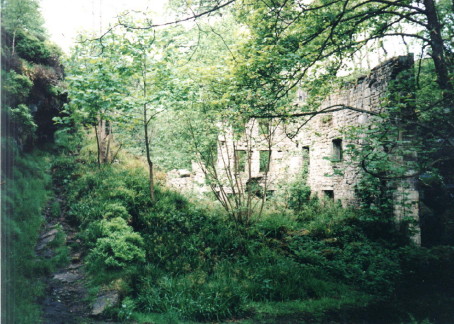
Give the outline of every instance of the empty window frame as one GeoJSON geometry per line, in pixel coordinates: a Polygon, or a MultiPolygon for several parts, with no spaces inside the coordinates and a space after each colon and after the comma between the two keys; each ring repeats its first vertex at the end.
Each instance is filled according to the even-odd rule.
{"type": "Polygon", "coordinates": [[[271,151],[267,150],[264,150],[259,152],[260,156],[259,157],[260,162],[259,169],[260,172],[268,172],[269,170],[271,155],[271,151]]]}
{"type": "Polygon", "coordinates": [[[234,155],[235,161],[234,165],[235,169],[235,172],[242,172],[246,171],[246,169],[247,155],[245,150],[235,150],[234,155]]]}
{"type": "Polygon", "coordinates": [[[268,120],[259,120],[258,123],[259,131],[259,135],[268,135],[270,131],[270,124],[268,120]]]}
{"type": "Polygon", "coordinates": [[[343,156],[342,147],[342,139],[334,139],[332,142],[332,159],[335,161],[342,161],[343,156]]]}
{"type": "Polygon", "coordinates": [[[334,200],[334,191],[332,190],[323,190],[325,200],[326,199],[334,200]]]}
{"type": "Polygon", "coordinates": [[[302,147],[302,151],[303,163],[305,163],[308,167],[310,164],[310,150],[309,146],[304,146],[302,147]]]}

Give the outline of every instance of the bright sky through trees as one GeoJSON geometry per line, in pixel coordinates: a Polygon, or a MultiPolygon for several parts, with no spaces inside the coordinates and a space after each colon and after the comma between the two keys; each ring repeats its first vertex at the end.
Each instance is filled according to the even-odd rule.
{"type": "Polygon", "coordinates": [[[40,3],[43,16],[45,20],[45,25],[50,35],[51,40],[58,44],[65,52],[69,52],[70,47],[74,44],[75,38],[80,31],[85,31],[99,33],[100,28],[105,30],[109,23],[115,22],[115,17],[119,14],[127,10],[146,11],[151,11],[157,14],[153,17],[159,22],[164,20],[164,6],[167,0],[80,0],[76,1],[70,0],[41,0],[40,3]]]}

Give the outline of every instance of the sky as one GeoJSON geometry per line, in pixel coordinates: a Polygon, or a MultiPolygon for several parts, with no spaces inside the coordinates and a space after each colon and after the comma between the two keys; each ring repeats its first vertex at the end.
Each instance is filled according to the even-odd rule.
{"type": "MultiPolygon", "coordinates": [[[[45,20],[45,24],[52,41],[56,43],[68,54],[71,48],[75,43],[76,36],[81,31],[95,32],[99,35],[100,31],[104,32],[108,29],[109,23],[115,22],[115,17],[119,14],[127,10],[146,11],[153,11],[153,22],[160,23],[166,22],[173,19],[166,17],[164,8],[168,0],[57,0],[40,0],[41,11],[45,20]]],[[[406,53],[405,47],[399,39],[394,38],[384,43],[387,50],[386,56],[380,51],[373,53],[370,48],[363,53],[358,54],[352,65],[359,65],[363,68],[371,68],[387,58],[406,53]]],[[[347,74],[351,72],[346,71],[347,74]]]]}
{"type": "Polygon", "coordinates": [[[63,0],[41,0],[40,3],[42,14],[45,20],[45,26],[49,34],[52,41],[56,43],[67,53],[74,44],[78,32],[82,31],[86,31],[99,33],[100,30],[106,30],[109,24],[113,22],[118,14],[126,10],[151,11],[156,12],[156,21],[161,22],[165,21],[164,6],[167,0],[63,0]]]}

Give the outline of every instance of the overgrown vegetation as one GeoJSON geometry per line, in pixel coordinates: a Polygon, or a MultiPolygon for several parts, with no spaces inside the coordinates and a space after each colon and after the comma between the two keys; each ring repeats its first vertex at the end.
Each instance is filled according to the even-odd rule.
{"type": "Polygon", "coordinates": [[[12,171],[12,177],[4,178],[6,186],[2,191],[2,246],[9,249],[2,248],[2,277],[6,279],[2,283],[2,322],[29,323],[40,316],[39,307],[36,303],[36,298],[44,293],[42,283],[37,282],[37,278],[44,269],[40,267],[40,263],[34,252],[34,247],[38,237],[42,220],[41,213],[49,194],[49,176],[44,172],[47,162],[38,155],[28,158],[20,157],[15,158],[15,165],[12,171]]]}
{"type": "Polygon", "coordinates": [[[55,250],[54,256],[47,258],[39,257],[35,251],[35,246],[42,228],[44,209],[53,196],[49,171],[51,155],[41,151],[36,151],[27,155],[23,155],[17,152],[10,157],[13,164],[3,173],[2,206],[2,322],[9,323],[34,323],[41,317],[41,310],[38,302],[39,298],[44,297],[44,286],[41,279],[59,266],[67,262],[67,249],[63,246],[64,240],[61,233],[51,242],[55,250]]]}
{"type": "Polygon", "coordinates": [[[55,257],[46,259],[39,258],[34,251],[43,221],[44,208],[53,196],[49,172],[49,168],[51,156],[47,153],[37,150],[37,146],[48,144],[52,139],[55,128],[52,119],[58,113],[64,99],[57,87],[62,79],[62,68],[58,60],[60,53],[58,49],[47,41],[36,1],[32,0],[23,1],[2,1],[1,42],[1,77],[2,81],[1,124],[2,142],[1,179],[2,283],[2,323],[36,323],[42,315],[38,299],[44,295],[44,289],[41,277],[46,275],[58,265],[65,261],[66,251],[61,245],[63,240],[56,239],[53,243],[57,251],[55,257]]]}
{"type": "MultiPolygon", "coordinates": [[[[426,0],[416,6],[406,1],[291,1],[261,1],[193,2],[201,14],[193,29],[175,25],[155,31],[148,18],[139,22],[123,14],[118,25],[96,42],[82,41],[67,61],[69,102],[61,112],[66,95],[60,86],[63,75],[59,50],[46,40],[36,0],[2,1],[2,148],[7,158],[2,159],[2,291],[2,320],[14,323],[35,323],[41,315],[36,301],[44,289],[37,279],[65,258],[63,251],[55,260],[43,261],[36,257],[34,249],[42,221],[42,212],[54,186],[65,199],[50,206],[50,214],[58,215],[62,209],[68,220],[79,228],[84,260],[93,290],[116,290],[121,301],[106,312],[121,321],[163,322],[216,321],[313,323],[340,322],[369,322],[390,323],[421,322],[454,323],[454,264],[452,194],[453,127],[449,121],[453,114],[452,69],[452,18],[450,2],[426,0]],[[215,169],[220,122],[233,127],[232,137],[245,130],[244,124],[252,117],[289,119],[319,114],[319,104],[338,84],[336,77],[369,42],[392,36],[416,38],[422,53],[416,68],[389,88],[389,97],[382,100],[383,115],[352,135],[363,145],[346,150],[367,173],[357,185],[358,208],[343,208],[336,201],[312,199],[305,168],[299,178],[284,185],[280,193],[268,200],[266,184],[260,187],[258,180],[241,189],[235,173],[248,168],[250,147],[239,152],[227,181],[234,189],[217,200],[229,206],[224,210],[209,200],[190,199],[166,188],[154,168],[156,160],[165,168],[187,166],[193,157],[215,169]],[[425,192],[423,220],[430,224],[423,228],[424,248],[412,243],[405,221],[397,223],[393,216],[395,183],[408,176],[408,171],[415,171],[425,192]],[[293,105],[297,86],[308,90],[307,105],[293,105]],[[35,147],[53,142],[53,135],[60,154],[39,153],[35,147]],[[421,27],[420,33],[404,33],[402,21],[421,27]],[[403,145],[405,132],[413,129],[412,148],[403,145]],[[394,157],[414,155],[419,158],[398,161],[394,157]],[[130,152],[145,156],[146,162],[130,152]]],[[[260,169],[266,174],[271,160],[271,147],[260,156],[260,169]]],[[[179,14],[187,14],[181,0],[171,1],[179,14]]],[[[215,190],[223,184],[217,174],[208,181],[215,190]]],[[[263,137],[272,130],[270,122],[258,132],[263,137]]]]}
{"type": "Polygon", "coordinates": [[[285,215],[266,213],[246,227],[241,226],[229,219],[222,209],[196,205],[181,195],[161,187],[156,187],[156,203],[150,202],[145,164],[140,168],[128,166],[127,157],[123,156],[118,163],[97,169],[95,155],[76,154],[64,155],[55,160],[53,166],[55,184],[63,186],[67,199],[65,208],[72,221],[80,226],[80,237],[84,244],[87,266],[94,286],[108,287],[120,291],[122,303],[110,312],[122,320],[148,318],[146,314],[161,321],[220,321],[233,318],[276,321],[286,319],[290,322],[312,322],[371,320],[387,323],[429,319],[436,322],[452,319],[453,313],[447,308],[453,299],[452,290],[454,283],[450,278],[454,249],[450,247],[439,247],[429,250],[409,244],[408,238],[393,229],[391,222],[368,218],[364,211],[344,209],[335,203],[315,200],[295,204],[296,208],[285,215]],[[429,290],[437,304],[428,305],[422,310],[419,305],[428,302],[429,290]],[[438,269],[432,273],[429,263],[438,269]],[[380,235],[376,235],[376,229],[381,229],[380,235]]]}

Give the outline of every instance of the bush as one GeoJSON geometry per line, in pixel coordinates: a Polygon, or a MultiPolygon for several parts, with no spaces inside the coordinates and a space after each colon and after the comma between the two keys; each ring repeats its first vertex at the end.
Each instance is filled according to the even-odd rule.
{"type": "Polygon", "coordinates": [[[425,291],[433,291],[446,292],[452,294],[454,291],[454,279],[452,275],[454,272],[454,247],[450,246],[441,246],[430,248],[407,246],[399,250],[400,261],[404,280],[401,284],[401,288],[414,293],[421,293],[425,291]]]}
{"type": "Polygon", "coordinates": [[[3,83],[2,88],[4,92],[3,95],[10,100],[11,100],[10,104],[15,105],[19,103],[24,103],[28,97],[32,88],[33,84],[29,77],[25,75],[19,74],[12,70],[8,72],[2,70],[2,79],[3,83]]]}
{"type": "Polygon", "coordinates": [[[42,64],[47,64],[52,65],[57,60],[61,53],[59,51],[57,47],[25,31],[21,31],[17,34],[16,47],[16,51],[19,56],[31,62],[42,64]]]}
{"type": "Polygon", "coordinates": [[[75,177],[77,173],[77,163],[75,163],[74,158],[66,156],[60,156],[53,159],[51,168],[53,184],[58,187],[61,187],[65,192],[65,189],[69,189],[68,186],[75,177]]]}
{"type": "MultiPolygon", "coordinates": [[[[124,219],[118,217],[111,220],[102,220],[99,225],[100,229],[99,233],[100,237],[96,240],[94,247],[90,251],[87,258],[87,267],[90,272],[96,276],[95,281],[107,281],[107,283],[115,279],[121,278],[122,276],[134,274],[140,266],[145,260],[145,253],[143,249],[143,240],[140,234],[133,232],[132,228],[128,226],[124,219]]],[[[92,234],[90,237],[97,236],[92,234]]]]}
{"type": "Polygon", "coordinates": [[[244,266],[246,269],[244,276],[248,280],[243,280],[244,288],[250,298],[255,301],[283,301],[322,297],[330,291],[328,278],[323,276],[320,280],[320,274],[315,267],[308,265],[298,263],[287,257],[277,254],[273,251],[268,249],[264,249],[256,255],[252,256],[244,266]]]}
{"type": "Polygon", "coordinates": [[[300,180],[294,182],[290,184],[288,189],[289,193],[288,204],[289,208],[294,209],[292,210],[298,211],[302,209],[304,205],[308,203],[310,199],[311,191],[310,187],[306,183],[306,181],[300,180]]]}
{"type": "MultiPolygon", "coordinates": [[[[160,187],[156,188],[156,202],[150,203],[147,178],[143,170],[129,170],[120,164],[104,166],[98,169],[86,163],[71,167],[64,158],[53,164],[62,169],[55,172],[58,183],[66,182],[69,212],[81,228],[81,234],[87,253],[87,267],[94,283],[115,285],[120,277],[125,287],[123,304],[117,311],[120,319],[126,320],[136,311],[176,314],[182,318],[207,321],[218,321],[244,315],[250,311],[250,305],[278,305],[283,302],[313,311],[307,318],[328,319],[332,316],[359,316],[363,313],[378,314],[377,309],[395,309],[402,304],[396,300],[396,296],[406,296],[416,291],[421,295],[423,290],[411,290],[411,282],[421,277],[432,284],[423,287],[442,291],[443,284],[430,275],[430,264],[436,268],[435,274],[451,288],[450,270],[453,251],[448,249],[426,251],[400,248],[397,234],[386,221],[377,231],[372,225],[379,221],[374,217],[372,221],[361,211],[343,208],[335,202],[310,200],[298,207],[298,213],[287,212],[280,214],[267,212],[248,227],[240,226],[229,221],[225,215],[196,206],[179,194],[160,187]],[[380,230],[387,235],[389,242],[376,236],[380,230]],[[421,273],[412,278],[412,272],[421,273]]],[[[396,318],[408,319],[400,310],[396,318]]]]}

